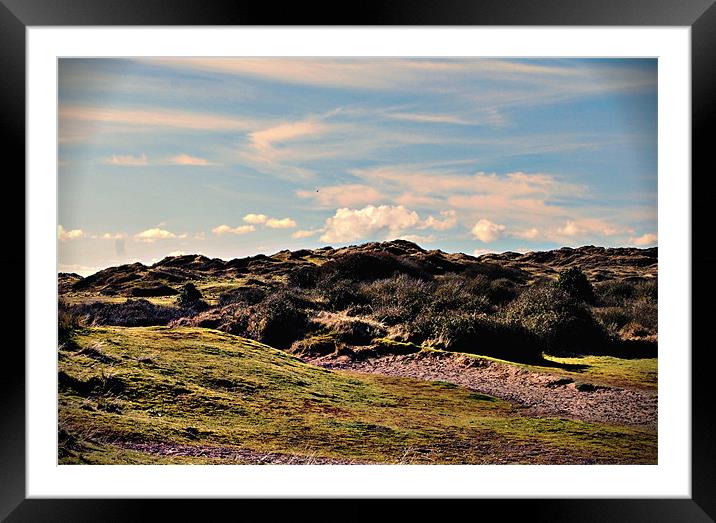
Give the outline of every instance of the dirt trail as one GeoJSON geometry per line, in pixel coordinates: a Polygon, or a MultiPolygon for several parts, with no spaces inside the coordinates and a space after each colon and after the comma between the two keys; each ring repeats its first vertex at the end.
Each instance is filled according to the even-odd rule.
{"type": "Polygon", "coordinates": [[[657,429],[657,394],[655,390],[634,389],[611,387],[588,387],[579,390],[574,382],[569,383],[563,375],[532,371],[518,366],[486,360],[469,358],[455,354],[446,354],[438,356],[392,356],[362,361],[330,360],[326,359],[311,362],[329,368],[414,378],[431,381],[440,380],[454,383],[474,391],[498,397],[512,402],[525,409],[524,414],[532,416],[561,417],[620,425],[631,425],[657,429]]]}

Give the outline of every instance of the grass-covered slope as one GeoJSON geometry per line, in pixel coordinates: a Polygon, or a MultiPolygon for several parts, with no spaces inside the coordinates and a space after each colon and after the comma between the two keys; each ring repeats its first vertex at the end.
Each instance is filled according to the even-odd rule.
{"type": "Polygon", "coordinates": [[[285,455],[298,458],[296,462],[418,463],[656,463],[656,433],[644,430],[559,419],[525,417],[509,403],[446,383],[332,371],[302,363],[298,358],[253,341],[209,329],[149,327],[145,328],[88,328],[75,334],[74,343],[65,343],[59,354],[59,387],[60,463],[265,463],[261,456],[285,455]]]}

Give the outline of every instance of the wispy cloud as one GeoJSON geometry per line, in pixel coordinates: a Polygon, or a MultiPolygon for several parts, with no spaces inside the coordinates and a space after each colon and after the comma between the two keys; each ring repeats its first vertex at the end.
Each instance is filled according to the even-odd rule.
{"type": "Polygon", "coordinates": [[[257,122],[253,120],[234,118],[218,114],[155,108],[118,108],[114,107],[61,104],[59,110],[60,124],[74,121],[115,124],[130,126],[135,130],[142,127],[155,128],[170,128],[209,131],[246,130],[257,127],[257,122]]]}
{"type": "Polygon", "coordinates": [[[204,158],[197,157],[182,153],[182,154],[177,155],[170,158],[168,163],[176,165],[187,166],[212,166],[216,164],[204,158]]]}
{"type": "Polygon", "coordinates": [[[148,160],[146,154],[143,154],[139,156],[125,155],[113,155],[105,161],[107,163],[112,165],[121,166],[144,166],[148,165],[148,160]]]}

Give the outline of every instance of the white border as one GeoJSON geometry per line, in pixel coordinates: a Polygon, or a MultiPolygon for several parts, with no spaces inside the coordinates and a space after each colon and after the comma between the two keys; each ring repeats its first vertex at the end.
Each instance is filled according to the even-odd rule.
{"type": "Polygon", "coordinates": [[[690,475],[690,266],[690,28],[480,28],[476,27],[398,28],[101,28],[29,27],[27,33],[28,79],[27,190],[27,497],[348,497],[359,496],[382,497],[691,497],[690,475]],[[660,295],[659,428],[659,465],[650,466],[169,466],[56,466],[56,264],[56,62],[58,56],[208,56],[607,56],[659,57],[659,291],[660,295]]]}

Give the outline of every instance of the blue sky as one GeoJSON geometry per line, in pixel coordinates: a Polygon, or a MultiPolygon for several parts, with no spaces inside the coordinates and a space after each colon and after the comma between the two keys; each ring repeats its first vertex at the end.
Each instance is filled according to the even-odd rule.
{"type": "Polygon", "coordinates": [[[657,61],[650,59],[452,59],[402,58],[245,58],[61,59],[59,65],[59,270],[88,274],[103,267],[137,261],[152,263],[170,254],[197,253],[225,259],[289,249],[337,246],[399,238],[411,239],[426,248],[469,253],[543,250],[567,245],[650,246],[657,244],[657,61]]]}

